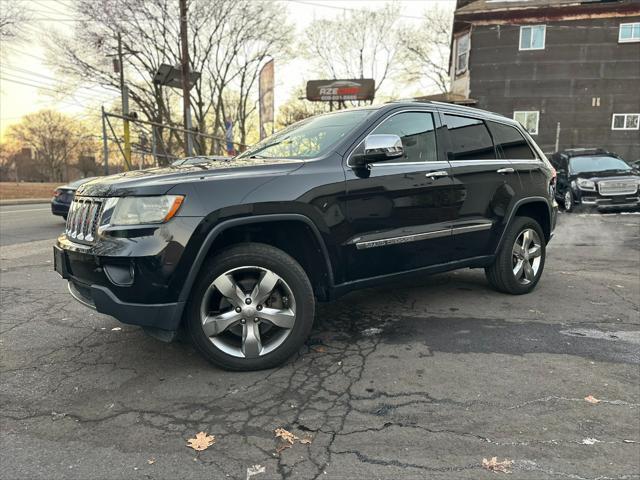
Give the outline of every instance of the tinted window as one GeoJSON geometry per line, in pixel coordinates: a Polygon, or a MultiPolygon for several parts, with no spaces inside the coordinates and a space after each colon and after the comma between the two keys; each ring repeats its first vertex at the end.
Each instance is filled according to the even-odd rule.
{"type": "Polygon", "coordinates": [[[497,152],[502,158],[509,159],[535,159],[536,157],[525,139],[522,135],[516,128],[502,124],[489,121],[487,123],[492,133],[497,152]]]}
{"type": "Polygon", "coordinates": [[[405,112],[392,116],[386,120],[373,131],[372,134],[393,134],[397,135],[401,138],[404,149],[404,157],[401,161],[410,162],[416,162],[437,161],[437,155],[436,142],[433,118],[432,113],[422,112],[405,112]]]}
{"type": "Polygon", "coordinates": [[[482,120],[459,116],[451,115],[445,115],[451,146],[451,154],[450,159],[455,160],[473,160],[492,159],[496,158],[492,140],[487,128],[482,120]]]}

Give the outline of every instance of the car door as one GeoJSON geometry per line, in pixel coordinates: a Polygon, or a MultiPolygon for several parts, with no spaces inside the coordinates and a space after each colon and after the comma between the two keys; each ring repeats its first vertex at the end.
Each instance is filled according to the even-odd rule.
{"type": "MultiPolygon", "coordinates": [[[[391,113],[367,133],[372,134],[395,134],[401,138],[404,151],[403,157],[384,162],[369,164],[367,169],[346,166],[346,207],[350,238],[344,245],[344,257],[348,263],[347,269],[349,280],[356,280],[410,270],[450,261],[452,206],[452,181],[449,175],[449,164],[438,152],[438,136],[439,118],[433,111],[419,110],[391,113]]],[[[359,153],[363,148],[364,137],[352,153],[359,153]]]]}
{"type": "Polygon", "coordinates": [[[456,203],[455,217],[452,226],[453,260],[463,260],[492,254],[503,230],[503,220],[521,187],[517,173],[510,161],[498,157],[489,128],[483,118],[465,114],[443,112],[443,122],[446,126],[447,154],[450,163],[456,203]]]}

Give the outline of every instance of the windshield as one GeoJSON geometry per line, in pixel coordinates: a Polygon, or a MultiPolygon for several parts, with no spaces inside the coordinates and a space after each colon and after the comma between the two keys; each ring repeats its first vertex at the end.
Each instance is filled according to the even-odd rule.
{"type": "Polygon", "coordinates": [[[571,158],[569,168],[571,173],[578,174],[584,172],[596,172],[620,170],[626,171],[632,169],[629,165],[621,159],[609,156],[580,156],[578,157],[571,158]]]}
{"type": "Polygon", "coordinates": [[[309,118],[294,124],[267,138],[239,156],[238,158],[312,158],[325,154],[339,141],[343,138],[373,112],[373,109],[338,112],[309,118]]]}

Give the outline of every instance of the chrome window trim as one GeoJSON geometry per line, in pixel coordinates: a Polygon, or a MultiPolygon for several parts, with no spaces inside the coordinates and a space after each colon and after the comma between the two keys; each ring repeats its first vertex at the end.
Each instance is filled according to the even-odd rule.
{"type": "MultiPolygon", "coordinates": [[[[353,153],[361,146],[368,135],[369,135],[384,122],[396,115],[403,113],[427,113],[431,114],[433,119],[434,135],[438,127],[435,116],[439,113],[436,108],[411,108],[394,112],[382,119],[372,127],[356,145],[350,151],[346,158],[345,165],[353,169],[353,165],[350,164],[350,160],[353,153]]],[[[389,165],[423,165],[429,163],[433,163],[436,161],[425,161],[423,162],[402,162],[390,163],[380,162],[380,165],[384,164],[389,165]]],[[[438,137],[436,133],[436,154],[438,154],[438,137]]],[[[375,164],[369,164],[372,166],[375,164]]]]}

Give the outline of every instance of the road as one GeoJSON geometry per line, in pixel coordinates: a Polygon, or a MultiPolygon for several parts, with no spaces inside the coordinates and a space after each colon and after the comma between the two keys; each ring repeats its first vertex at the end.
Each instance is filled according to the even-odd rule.
{"type": "Polygon", "coordinates": [[[0,206],[0,246],[10,245],[38,240],[52,239],[59,235],[64,228],[64,218],[52,215],[50,204],[44,202],[43,204],[0,206]]]}
{"type": "Polygon", "coordinates": [[[71,299],[62,280],[51,269],[51,243],[61,222],[39,216],[2,211],[3,239],[23,239],[28,231],[37,241],[1,246],[1,403],[0,460],[3,479],[75,479],[248,478],[247,469],[261,471],[251,479],[435,479],[496,479],[498,474],[482,469],[482,458],[511,459],[511,479],[638,479],[640,470],[640,215],[562,215],[549,251],[544,276],[536,291],[520,298],[490,291],[481,271],[467,270],[409,280],[350,294],[334,303],[321,305],[310,341],[287,365],[267,372],[229,373],[210,366],[186,343],[163,344],[144,335],[142,331],[86,309],[71,299]],[[280,426],[309,441],[277,452],[280,443],[272,432],[280,426]],[[216,443],[199,454],[185,445],[200,430],[216,436],[216,443]]]}

